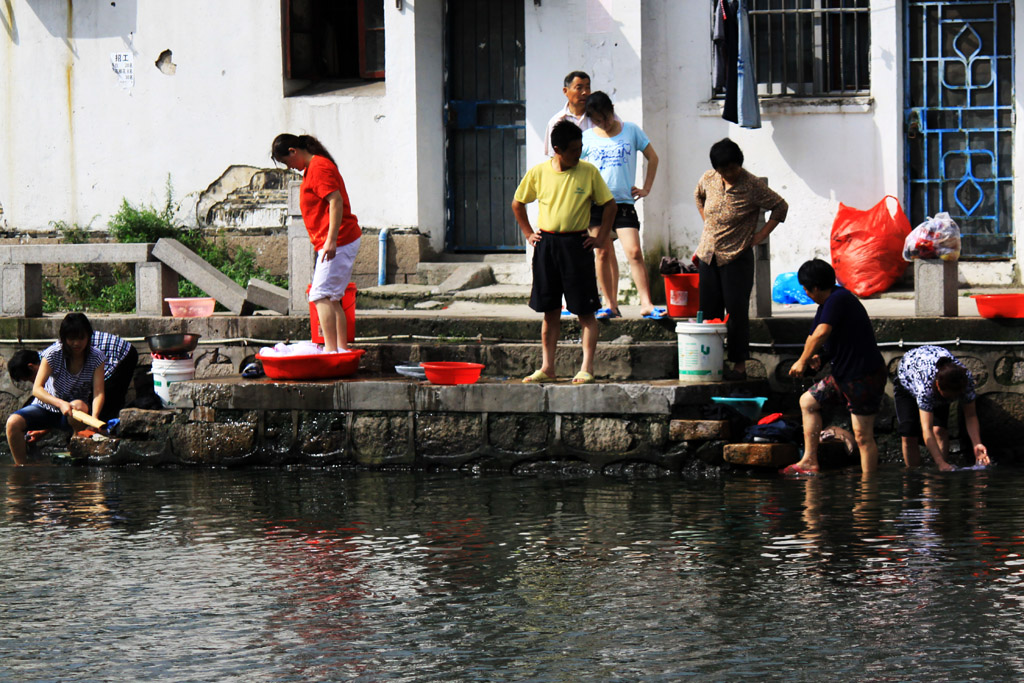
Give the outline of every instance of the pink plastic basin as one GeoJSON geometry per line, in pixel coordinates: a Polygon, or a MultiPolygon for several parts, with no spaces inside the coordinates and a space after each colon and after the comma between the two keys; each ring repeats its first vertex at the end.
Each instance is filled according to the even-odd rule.
{"type": "Polygon", "coordinates": [[[207,317],[212,315],[216,303],[214,298],[210,297],[192,297],[188,298],[164,298],[168,304],[173,317],[185,318],[196,317],[207,317]]]}

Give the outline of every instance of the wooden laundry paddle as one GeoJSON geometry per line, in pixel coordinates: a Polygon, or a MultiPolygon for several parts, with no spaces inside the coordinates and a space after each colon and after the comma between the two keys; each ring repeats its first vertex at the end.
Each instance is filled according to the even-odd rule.
{"type": "Polygon", "coordinates": [[[92,428],[97,430],[105,428],[107,426],[105,422],[96,418],[85,412],[77,410],[72,410],[72,417],[80,422],[87,425],[92,428]]]}

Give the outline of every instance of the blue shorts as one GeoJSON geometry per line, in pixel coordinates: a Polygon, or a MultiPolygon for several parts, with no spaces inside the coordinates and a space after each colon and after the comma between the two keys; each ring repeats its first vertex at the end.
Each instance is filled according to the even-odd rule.
{"type": "Polygon", "coordinates": [[[71,427],[68,423],[67,418],[59,412],[52,411],[38,405],[29,405],[13,413],[19,415],[25,420],[27,427],[27,431],[44,430],[58,428],[67,431],[71,431],[71,427]]]}

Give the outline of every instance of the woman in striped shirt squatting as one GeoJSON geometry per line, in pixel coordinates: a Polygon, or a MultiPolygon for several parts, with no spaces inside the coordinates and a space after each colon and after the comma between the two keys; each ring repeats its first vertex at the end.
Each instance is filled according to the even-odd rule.
{"type": "Polygon", "coordinates": [[[40,368],[35,377],[32,403],[12,414],[6,422],[6,435],[15,464],[24,465],[26,461],[26,431],[56,428],[74,431],[85,429],[85,425],[72,417],[72,410],[79,410],[99,419],[104,403],[104,355],[90,344],[93,332],[91,324],[83,313],[68,313],[62,322],[59,333],[59,344],[51,346],[41,354],[40,368]]]}

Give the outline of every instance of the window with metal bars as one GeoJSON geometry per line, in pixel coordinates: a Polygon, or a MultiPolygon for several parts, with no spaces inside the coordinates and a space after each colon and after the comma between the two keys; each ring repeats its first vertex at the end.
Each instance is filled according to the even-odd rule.
{"type": "MultiPolygon", "coordinates": [[[[870,94],[869,50],[870,46],[870,0],[747,0],[748,18],[759,97],[846,97],[870,94]]],[[[724,96],[724,89],[716,89],[715,96],[724,96]]],[[[713,12],[720,0],[712,0],[713,12]]]]}

